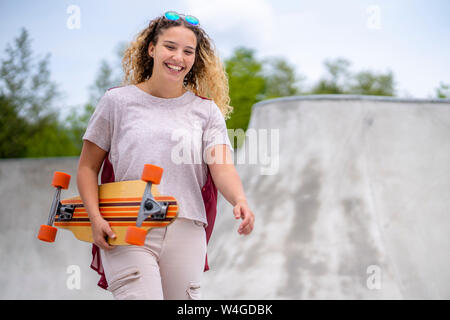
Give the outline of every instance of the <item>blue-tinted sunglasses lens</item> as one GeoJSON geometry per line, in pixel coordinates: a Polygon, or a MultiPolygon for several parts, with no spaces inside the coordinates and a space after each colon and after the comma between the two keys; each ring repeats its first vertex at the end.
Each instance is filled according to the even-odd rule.
{"type": "Polygon", "coordinates": [[[179,19],[181,17],[175,12],[167,12],[166,11],[165,16],[167,19],[172,20],[174,21],[179,19]]]}
{"type": "Polygon", "coordinates": [[[185,17],[185,20],[189,23],[193,25],[197,25],[199,24],[199,20],[196,18],[192,16],[189,15],[185,17]]]}

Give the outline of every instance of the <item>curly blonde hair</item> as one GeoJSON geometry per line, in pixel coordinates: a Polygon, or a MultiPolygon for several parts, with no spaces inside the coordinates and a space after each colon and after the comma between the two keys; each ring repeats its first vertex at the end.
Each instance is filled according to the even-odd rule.
{"type": "Polygon", "coordinates": [[[175,21],[169,20],[162,16],[150,21],[149,26],[137,34],[135,40],[131,42],[125,51],[122,63],[124,74],[123,85],[140,83],[151,77],[153,68],[153,58],[148,55],[148,48],[150,43],[157,44],[159,35],[165,30],[171,27],[179,26],[183,26],[193,31],[197,39],[197,43],[195,61],[190,71],[186,76],[184,80],[184,87],[199,96],[210,98],[217,104],[225,119],[228,119],[233,109],[230,104],[228,79],[223,65],[216,53],[212,40],[200,26],[191,25],[181,18],[175,21]]]}

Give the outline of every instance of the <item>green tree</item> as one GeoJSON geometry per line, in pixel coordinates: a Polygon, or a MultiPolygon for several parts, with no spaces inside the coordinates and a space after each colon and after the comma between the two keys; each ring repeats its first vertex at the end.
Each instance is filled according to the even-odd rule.
{"type": "Polygon", "coordinates": [[[25,157],[27,152],[26,146],[27,134],[23,134],[28,131],[29,126],[24,118],[19,116],[16,106],[4,95],[0,95],[0,158],[12,158],[25,157]]]}
{"type": "Polygon", "coordinates": [[[338,58],[334,60],[327,60],[324,62],[327,73],[325,77],[320,79],[316,85],[314,85],[311,91],[311,94],[340,94],[347,93],[351,74],[349,68],[351,64],[348,60],[342,58],[338,58]]]}
{"type": "Polygon", "coordinates": [[[240,47],[234,50],[233,54],[230,58],[225,60],[225,66],[229,81],[230,103],[234,109],[230,119],[227,120],[227,127],[230,129],[236,129],[241,128],[245,131],[247,129],[252,106],[256,103],[264,98],[264,93],[266,86],[266,80],[263,75],[263,67],[261,62],[256,59],[254,50],[240,47]]]}
{"type": "Polygon", "coordinates": [[[39,61],[33,56],[31,48],[31,41],[27,29],[22,29],[19,37],[14,40],[14,46],[7,44],[5,51],[7,58],[1,61],[0,74],[0,93],[12,101],[17,107],[20,115],[26,116],[28,121],[32,122],[37,122],[43,117],[54,112],[51,108],[60,95],[56,88],[56,84],[50,80],[50,72],[48,67],[50,58],[49,54],[39,61]]]}
{"type": "Polygon", "coordinates": [[[231,105],[234,107],[234,111],[227,123],[228,127],[234,129],[240,128],[246,130],[248,125],[252,106],[259,101],[272,98],[296,95],[301,93],[298,84],[304,79],[296,75],[295,70],[287,61],[279,57],[275,57],[259,60],[255,56],[255,51],[251,49],[243,47],[238,47],[234,51],[231,57],[225,60],[226,71],[228,75],[230,92],[231,105]]]}
{"type": "Polygon", "coordinates": [[[444,84],[442,81],[437,89],[436,87],[436,97],[442,99],[450,99],[450,85],[448,84],[444,84]]]}
{"type": "Polygon", "coordinates": [[[56,115],[56,114],[39,121],[31,126],[29,130],[30,133],[26,142],[27,152],[26,157],[51,157],[74,156],[79,155],[79,150],[71,137],[69,128],[60,124],[56,115]]]}
{"type": "Polygon", "coordinates": [[[266,79],[266,86],[264,94],[264,98],[267,99],[297,95],[301,94],[301,89],[297,86],[304,80],[304,76],[297,76],[295,72],[295,68],[282,58],[275,57],[263,61],[264,76],[266,79]]]}
{"type": "Polygon", "coordinates": [[[5,58],[1,60],[0,71],[0,92],[2,109],[0,123],[2,123],[0,138],[0,153],[2,157],[39,157],[60,156],[73,154],[76,149],[67,137],[66,129],[59,124],[57,114],[54,108],[55,103],[60,96],[55,83],[51,81],[49,67],[50,56],[48,53],[44,58],[39,59],[33,55],[31,48],[31,41],[27,29],[22,29],[19,36],[14,40],[13,45],[7,44],[5,51],[5,58]]]}
{"type": "Polygon", "coordinates": [[[386,73],[377,73],[367,70],[354,73],[350,71],[351,62],[343,58],[339,58],[332,60],[326,60],[324,64],[326,69],[326,75],[319,80],[313,87],[310,94],[356,94],[367,95],[390,96],[394,96],[395,92],[395,86],[393,73],[389,71],[386,73]]]}
{"type": "Polygon", "coordinates": [[[89,88],[90,97],[88,102],[82,106],[81,110],[78,108],[72,108],[70,113],[65,122],[68,124],[70,138],[76,146],[80,154],[83,142],[82,138],[87,128],[88,123],[93,113],[98,102],[108,89],[120,85],[123,74],[121,66],[121,61],[124,51],[126,48],[126,43],[122,42],[116,46],[116,60],[111,64],[105,59],[101,61],[94,83],[89,88]]]}
{"type": "Polygon", "coordinates": [[[353,81],[355,82],[350,88],[350,93],[355,94],[371,95],[384,96],[394,96],[394,82],[393,75],[390,71],[385,74],[377,74],[370,71],[361,71],[353,76],[353,81]]]}
{"type": "Polygon", "coordinates": [[[117,86],[121,84],[123,76],[122,65],[121,65],[124,52],[126,48],[126,42],[120,42],[115,49],[116,57],[115,55],[115,60],[111,63],[104,59],[101,61],[100,65],[96,78],[94,82],[89,88],[90,95],[89,104],[96,105],[100,99],[109,88],[117,86]]]}
{"type": "Polygon", "coordinates": [[[81,152],[83,142],[82,138],[87,128],[88,123],[95,109],[94,105],[90,103],[86,103],[82,108],[81,112],[76,108],[72,108],[70,113],[66,119],[66,122],[68,125],[69,136],[72,142],[77,148],[79,155],[81,152]]]}
{"type": "Polygon", "coordinates": [[[89,103],[93,104],[95,105],[100,99],[104,94],[107,89],[113,87],[115,83],[112,78],[113,74],[113,69],[106,60],[102,60],[94,83],[89,88],[90,96],[89,103]]]}

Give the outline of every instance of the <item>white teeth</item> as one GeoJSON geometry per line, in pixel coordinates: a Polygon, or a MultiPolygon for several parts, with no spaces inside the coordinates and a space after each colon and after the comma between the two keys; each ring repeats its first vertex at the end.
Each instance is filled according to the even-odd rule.
{"type": "Polygon", "coordinates": [[[179,71],[183,68],[181,67],[168,64],[166,64],[169,68],[174,70],[179,71]]]}

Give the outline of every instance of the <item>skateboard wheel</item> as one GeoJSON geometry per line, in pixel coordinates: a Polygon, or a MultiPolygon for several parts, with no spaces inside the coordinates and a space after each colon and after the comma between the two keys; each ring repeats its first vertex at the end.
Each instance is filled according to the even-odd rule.
{"type": "Polygon", "coordinates": [[[163,173],[163,168],[153,165],[149,164],[145,164],[144,167],[142,174],[141,179],[147,182],[150,182],[154,184],[159,184],[163,173]]]}
{"type": "Polygon", "coordinates": [[[60,187],[63,189],[68,189],[71,177],[70,175],[63,172],[59,172],[57,170],[54,174],[52,184],[55,187],[60,187]]]}
{"type": "Polygon", "coordinates": [[[142,246],[144,245],[147,232],[145,229],[134,226],[131,226],[127,228],[127,230],[125,240],[128,244],[142,246]]]}
{"type": "Polygon", "coordinates": [[[42,241],[50,242],[54,242],[56,236],[57,230],[57,228],[47,225],[41,225],[40,228],[38,236],[38,240],[39,239],[42,241]]]}

